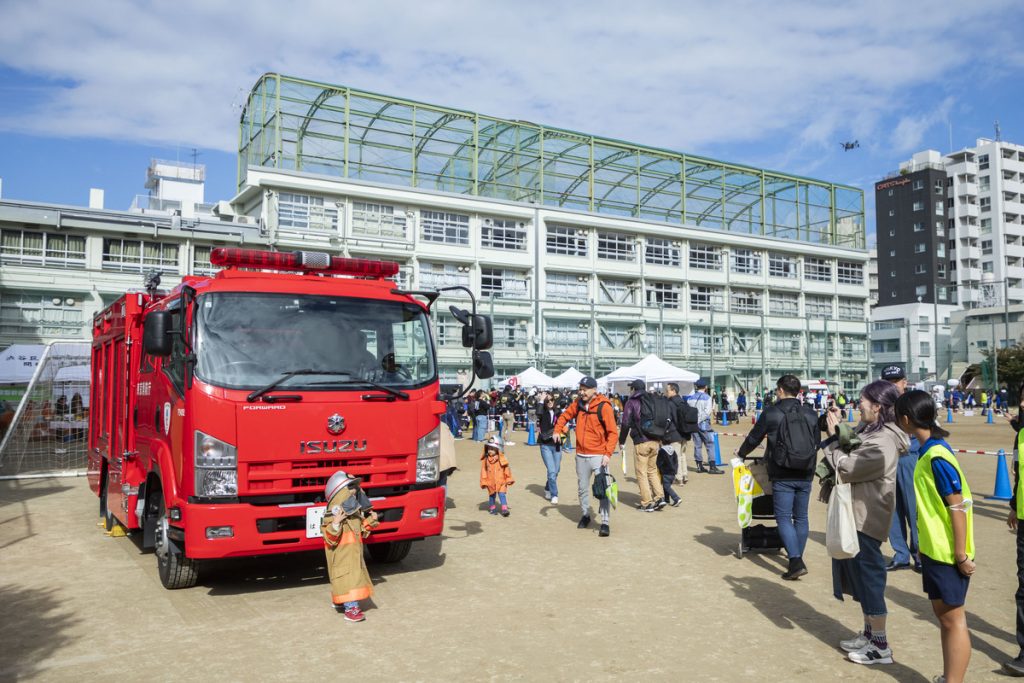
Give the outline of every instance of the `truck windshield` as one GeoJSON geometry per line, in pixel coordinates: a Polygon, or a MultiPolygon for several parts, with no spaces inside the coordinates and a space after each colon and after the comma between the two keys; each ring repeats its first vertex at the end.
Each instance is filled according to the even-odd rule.
{"type": "Polygon", "coordinates": [[[351,380],[367,380],[390,387],[413,388],[432,382],[436,377],[433,349],[425,313],[417,304],[327,296],[265,293],[208,293],[196,299],[195,374],[202,381],[226,388],[251,390],[265,386],[285,373],[301,368],[321,368],[326,374],[298,376],[286,383],[287,390],[365,390],[365,385],[356,385],[351,380]]]}

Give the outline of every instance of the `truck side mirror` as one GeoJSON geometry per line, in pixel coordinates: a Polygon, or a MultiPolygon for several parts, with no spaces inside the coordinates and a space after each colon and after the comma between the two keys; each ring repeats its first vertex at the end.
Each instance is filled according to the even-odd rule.
{"type": "Polygon", "coordinates": [[[172,334],[176,331],[171,329],[172,315],[167,311],[153,311],[146,316],[144,324],[143,337],[143,348],[148,355],[166,357],[171,354],[173,342],[172,334]]]}
{"type": "Polygon", "coordinates": [[[464,347],[471,348],[478,350],[485,350],[490,348],[493,344],[493,330],[492,323],[489,317],[477,314],[478,315],[471,315],[469,321],[462,327],[462,342],[464,347]]]}
{"type": "Polygon", "coordinates": [[[494,376],[495,373],[490,352],[482,351],[474,351],[473,358],[473,365],[476,376],[480,379],[488,379],[494,376]]]}

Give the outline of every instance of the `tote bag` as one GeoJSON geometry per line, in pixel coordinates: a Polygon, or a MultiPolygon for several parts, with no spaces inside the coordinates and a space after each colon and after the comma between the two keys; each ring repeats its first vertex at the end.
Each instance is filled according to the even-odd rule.
{"type": "Polygon", "coordinates": [[[839,472],[839,460],[836,465],[836,483],[832,491],[827,510],[826,546],[829,557],[840,560],[854,558],[859,552],[859,544],[852,500],[852,490],[850,484],[842,482],[839,472]]]}

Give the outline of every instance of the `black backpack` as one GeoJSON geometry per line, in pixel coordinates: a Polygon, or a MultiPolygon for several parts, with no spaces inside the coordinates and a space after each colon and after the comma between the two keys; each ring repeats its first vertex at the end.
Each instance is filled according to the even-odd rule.
{"type": "Polygon", "coordinates": [[[675,425],[678,431],[682,435],[691,435],[700,431],[699,426],[699,410],[682,399],[675,402],[676,414],[675,425]]]}
{"type": "Polygon", "coordinates": [[[783,410],[783,418],[778,430],[775,448],[772,454],[772,460],[778,467],[798,471],[810,471],[814,466],[819,445],[811,425],[804,414],[803,406],[799,405],[793,410],[783,410]]]}
{"type": "Polygon", "coordinates": [[[640,402],[640,414],[638,428],[641,433],[649,439],[661,442],[668,440],[679,440],[672,435],[678,436],[675,429],[674,422],[676,412],[675,407],[668,398],[661,395],[646,392],[641,395],[640,402]]]}

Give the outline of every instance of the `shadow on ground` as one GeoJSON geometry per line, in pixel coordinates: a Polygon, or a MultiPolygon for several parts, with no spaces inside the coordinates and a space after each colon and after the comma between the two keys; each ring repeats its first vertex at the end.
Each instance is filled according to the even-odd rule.
{"type": "Polygon", "coordinates": [[[0,639],[3,643],[0,653],[0,680],[14,680],[34,678],[46,668],[40,665],[54,653],[59,651],[76,639],[66,633],[76,626],[79,620],[59,611],[63,604],[55,589],[28,589],[18,585],[2,585],[0,589],[0,611],[4,616],[0,629],[0,639]]]}
{"type": "MultiPolygon", "coordinates": [[[[776,580],[753,577],[727,576],[723,577],[738,598],[758,609],[777,628],[783,630],[802,629],[832,649],[836,658],[843,658],[846,654],[836,647],[839,641],[850,636],[858,625],[847,626],[817,610],[799,597],[795,591],[776,580]]],[[[897,662],[891,665],[880,665],[874,668],[881,674],[886,674],[901,683],[930,680],[921,674],[897,662]]],[[[894,646],[895,658],[899,656],[898,647],[894,646]]],[[[850,662],[851,667],[859,666],[850,662]]],[[[912,647],[908,642],[905,647],[912,647]]]]}

